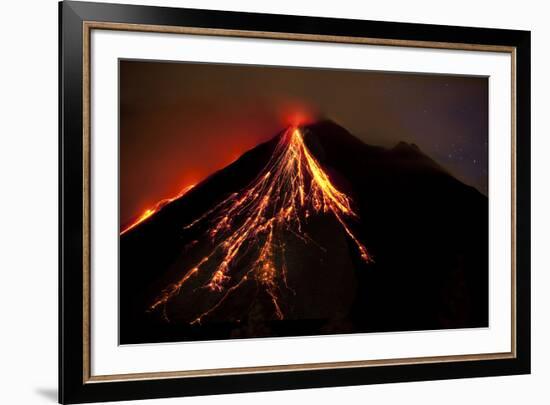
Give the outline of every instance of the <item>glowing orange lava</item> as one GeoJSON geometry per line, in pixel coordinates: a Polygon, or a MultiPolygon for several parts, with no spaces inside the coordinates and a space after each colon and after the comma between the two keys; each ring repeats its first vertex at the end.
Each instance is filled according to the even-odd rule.
{"type": "Polygon", "coordinates": [[[151,208],[146,209],[136,220],[129,225],[124,228],[119,234],[122,235],[134,228],[150,217],[156,213],[165,206],[171,202],[183,196],[196,185],[192,184],[182,189],[176,196],[169,198],[164,199],[158,202],[151,208]]]}
{"type": "Polygon", "coordinates": [[[248,187],[231,195],[218,205],[185,227],[189,229],[204,221],[208,223],[208,236],[213,244],[211,250],[191,268],[186,270],[182,278],[166,288],[148,309],[152,310],[161,309],[167,319],[165,308],[167,303],[180,293],[185,283],[201,274],[207,274],[207,282],[202,286],[218,297],[213,305],[194,319],[190,320],[191,324],[199,323],[222,305],[226,299],[248,281],[255,282],[270,298],[273,308],[273,316],[277,319],[284,319],[280,301],[280,293],[283,288],[289,288],[287,281],[287,268],[285,260],[285,234],[291,233],[306,243],[313,241],[302,228],[311,215],[331,215],[335,217],[356,247],[362,259],[367,262],[371,260],[366,248],[353,233],[347,222],[348,219],[358,217],[352,208],[350,199],[333,185],[328,176],[306,146],[300,128],[290,127],[283,134],[269,162],[260,174],[248,187]],[[245,272],[237,271],[237,262],[245,255],[252,258],[245,272]]]}

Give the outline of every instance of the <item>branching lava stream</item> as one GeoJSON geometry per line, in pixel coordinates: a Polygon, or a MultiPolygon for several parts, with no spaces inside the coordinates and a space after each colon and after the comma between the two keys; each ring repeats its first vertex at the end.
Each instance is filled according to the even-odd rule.
{"type": "Polygon", "coordinates": [[[297,127],[289,127],[281,137],[269,162],[252,183],[244,189],[232,195],[184,228],[189,229],[201,223],[208,223],[207,233],[213,245],[208,254],[203,257],[176,282],[168,286],[152,304],[148,310],[162,310],[167,320],[165,305],[181,292],[182,287],[191,279],[207,272],[207,281],[202,287],[219,296],[214,304],[195,318],[190,320],[191,324],[200,323],[222,305],[236,291],[248,281],[254,281],[269,297],[272,304],[274,318],[283,319],[285,315],[281,307],[280,291],[284,288],[290,289],[287,283],[287,267],[285,263],[285,241],[283,235],[291,233],[306,243],[313,241],[302,228],[311,215],[332,215],[337,220],[357,249],[361,259],[368,263],[371,259],[366,248],[353,233],[347,221],[358,216],[352,208],[350,199],[336,188],[305,144],[301,130],[297,127]],[[237,261],[246,254],[253,258],[245,271],[236,272],[237,261]]]}

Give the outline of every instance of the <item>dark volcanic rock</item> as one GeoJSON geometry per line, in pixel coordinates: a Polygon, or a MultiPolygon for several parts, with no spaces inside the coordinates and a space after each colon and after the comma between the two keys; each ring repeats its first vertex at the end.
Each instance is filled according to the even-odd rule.
{"type": "Polygon", "coordinates": [[[166,306],[172,322],[165,322],[159,313],[147,313],[147,308],[162,288],[175,280],[204,254],[203,227],[186,232],[183,227],[232,193],[246,187],[264,167],[273,151],[279,136],[249,151],[232,164],[209,177],[180,199],[173,201],[152,217],[120,238],[120,339],[124,343],[337,333],[480,327],[488,325],[488,199],[476,190],[458,181],[417,147],[402,142],[390,149],[366,145],[343,128],[330,121],[322,121],[303,128],[305,142],[338,188],[351,197],[360,219],[353,224],[353,230],[373,256],[375,262],[367,264],[361,261],[352,243],[333,218],[316,218],[309,221],[307,232],[328,251],[289,238],[289,284],[296,292],[284,295],[286,320],[276,322],[268,315],[266,297],[260,297],[249,307],[255,291],[251,289],[230,300],[211,322],[194,327],[179,321],[206,303],[209,298],[178,297],[173,306],[166,306]],[[237,320],[235,313],[250,312],[245,321],[237,320]]]}

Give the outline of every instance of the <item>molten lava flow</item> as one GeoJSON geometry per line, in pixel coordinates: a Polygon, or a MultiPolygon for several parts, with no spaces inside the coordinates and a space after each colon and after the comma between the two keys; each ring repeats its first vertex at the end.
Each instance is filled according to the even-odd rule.
{"type": "Polygon", "coordinates": [[[204,221],[208,223],[208,235],[213,244],[211,250],[177,282],[167,287],[150,307],[150,310],[163,309],[166,318],[165,305],[179,293],[186,283],[200,274],[206,277],[206,283],[202,286],[218,297],[213,305],[190,322],[199,323],[222,305],[229,296],[250,280],[255,282],[267,295],[271,301],[275,318],[283,320],[284,314],[281,308],[280,293],[282,288],[289,288],[287,282],[287,268],[285,262],[285,235],[292,234],[307,243],[312,239],[304,232],[303,227],[308,218],[313,215],[333,215],[357,248],[362,259],[367,262],[371,259],[367,250],[354,234],[347,223],[346,219],[356,217],[348,197],[337,189],[306,146],[301,131],[296,127],[290,127],[283,135],[266,167],[248,187],[232,195],[186,227],[191,228],[204,221]],[[245,255],[249,261],[245,273],[237,264],[245,255]]]}
{"type": "Polygon", "coordinates": [[[171,202],[183,196],[196,185],[192,184],[182,189],[176,196],[169,198],[164,199],[158,202],[151,208],[146,209],[136,220],[129,225],[124,228],[119,234],[122,235],[134,228],[147,219],[156,213],[165,206],[171,202]]]}

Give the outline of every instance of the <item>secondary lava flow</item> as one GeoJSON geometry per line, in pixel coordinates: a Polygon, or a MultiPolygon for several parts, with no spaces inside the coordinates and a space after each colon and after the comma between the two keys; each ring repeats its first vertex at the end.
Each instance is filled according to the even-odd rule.
{"type": "Polygon", "coordinates": [[[151,208],[146,209],[137,219],[130,224],[125,227],[120,233],[121,236],[137,226],[144,221],[149,218],[156,213],[165,206],[171,202],[183,196],[196,185],[192,184],[182,189],[176,196],[169,198],[164,199],[158,202],[151,208]]]}
{"type": "Polygon", "coordinates": [[[193,324],[199,323],[221,307],[227,299],[246,283],[255,282],[258,288],[264,291],[271,302],[275,319],[283,319],[285,315],[281,303],[281,291],[286,288],[292,291],[287,283],[287,267],[285,257],[285,241],[288,235],[294,235],[305,243],[313,242],[304,230],[304,225],[312,215],[332,215],[342,227],[364,261],[368,263],[371,259],[367,250],[351,230],[348,220],[358,217],[352,208],[350,198],[336,188],[304,142],[303,134],[298,127],[289,127],[282,135],[269,162],[252,183],[242,190],[233,194],[184,228],[189,229],[206,222],[208,237],[212,243],[207,255],[203,257],[176,282],[168,286],[152,304],[148,310],[162,310],[167,321],[166,304],[180,293],[185,284],[194,278],[204,279],[201,287],[216,295],[212,305],[189,322],[193,324]],[[245,256],[247,264],[244,271],[239,263],[245,256]]]}

